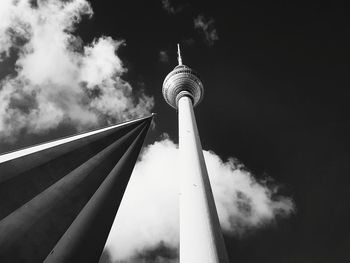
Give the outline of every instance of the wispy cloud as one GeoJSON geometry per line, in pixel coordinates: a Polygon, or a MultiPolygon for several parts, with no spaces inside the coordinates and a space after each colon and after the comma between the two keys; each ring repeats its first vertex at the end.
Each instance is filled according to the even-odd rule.
{"type": "Polygon", "coordinates": [[[218,34],[214,24],[215,24],[215,22],[213,18],[205,18],[204,15],[198,15],[198,16],[194,18],[194,28],[198,30],[203,36],[206,43],[210,46],[214,45],[215,41],[219,40],[218,34]]]}
{"type": "MultiPolygon", "coordinates": [[[[177,249],[179,244],[178,197],[178,178],[179,172],[176,163],[178,156],[178,148],[170,139],[166,138],[148,146],[144,150],[140,160],[136,165],[125,193],[107,242],[107,246],[115,262],[145,262],[137,260],[137,256],[146,254],[159,255],[159,247],[166,247],[171,253],[163,253],[161,260],[147,261],[148,262],[177,262],[173,251],[177,249]]],[[[212,151],[204,151],[205,158],[221,225],[224,231],[229,234],[243,236],[248,230],[252,231],[274,221],[278,218],[290,215],[294,209],[294,204],[290,198],[279,195],[277,186],[272,186],[255,179],[251,173],[244,169],[243,165],[232,159],[225,162],[212,151]]]]}
{"type": "Polygon", "coordinates": [[[74,125],[78,130],[104,123],[111,123],[148,114],[153,106],[153,99],[140,91],[136,97],[131,85],[123,79],[123,75],[127,70],[115,52],[124,44],[124,40],[116,40],[109,37],[101,37],[88,44],[84,45],[81,39],[73,33],[83,16],[92,16],[93,12],[89,3],[85,0],[59,1],[55,0],[37,1],[37,7],[33,8],[30,0],[1,0],[0,5],[0,63],[5,61],[14,53],[18,55],[16,63],[15,74],[7,76],[0,81],[0,140],[14,139],[20,131],[25,130],[30,133],[41,133],[55,128],[62,123],[74,125]]]}
{"type": "Polygon", "coordinates": [[[162,49],[159,53],[159,61],[163,63],[168,63],[169,61],[169,56],[167,51],[163,50],[162,49]]]}
{"type": "Polygon", "coordinates": [[[170,14],[176,14],[182,11],[184,7],[182,6],[174,7],[174,6],[171,2],[170,0],[162,0],[162,5],[164,10],[165,10],[170,14]]]}

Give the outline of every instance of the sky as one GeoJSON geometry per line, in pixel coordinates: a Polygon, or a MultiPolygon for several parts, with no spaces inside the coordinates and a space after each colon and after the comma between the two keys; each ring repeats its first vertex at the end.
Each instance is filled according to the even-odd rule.
{"type": "Polygon", "coordinates": [[[344,4],[337,1],[314,3],[310,1],[165,1],[38,1],[20,1],[14,6],[11,0],[3,0],[0,5],[0,147],[1,153],[94,128],[143,116],[156,112],[155,123],[145,142],[146,146],[136,167],[122,204],[108,242],[109,248],[104,255],[106,262],[177,262],[176,199],[173,195],[176,176],[167,170],[176,154],[177,132],[176,111],[167,105],[162,97],[161,90],[163,80],[176,64],[176,42],[181,44],[184,63],[198,72],[204,85],[205,97],[195,110],[198,126],[224,234],[227,251],[231,262],[318,262],[345,262],[350,244],[350,209],[347,199],[348,176],[350,169],[349,77],[349,22],[344,4]],[[155,214],[161,209],[165,214],[154,218],[149,211],[131,217],[136,226],[141,224],[137,219],[143,214],[146,223],[142,229],[125,228],[132,231],[118,231],[118,225],[130,217],[129,202],[141,208],[143,204],[141,199],[152,202],[155,214]],[[120,240],[132,240],[131,234],[139,236],[139,242],[125,242],[130,246],[121,248],[120,240]],[[145,187],[156,194],[143,198],[138,189],[145,187]],[[250,214],[239,207],[249,204],[250,214]],[[146,230],[152,229],[156,234],[150,237],[146,230]],[[159,202],[159,195],[163,196],[163,202],[159,202]]]}

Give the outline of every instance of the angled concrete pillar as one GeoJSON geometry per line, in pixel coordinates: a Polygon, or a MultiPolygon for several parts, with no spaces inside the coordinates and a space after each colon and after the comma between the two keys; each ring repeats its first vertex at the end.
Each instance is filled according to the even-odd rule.
{"type": "Polygon", "coordinates": [[[98,262],[103,249],[115,216],[121,201],[139,152],[141,148],[148,129],[148,125],[143,127],[143,129],[106,178],[63,236],[49,255],[44,262],[50,263],[89,262],[98,262]]]}
{"type": "MultiPolygon", "coordinates": [[[[81,218],[78,226],[90,225],[92,233],[90,247],[102,249],[88,249],[90,256],[83,262],[97,262],[102,250],[110,228],[127,184],[152,118],[149,117],[69,137],[10,153],[0,156],[0,262],[42,262],[69,228],[68,236],[78,245],[85,236],[76,227],[72,227],[77,217],[81,218]],[[109,183],[114,177],[112,190],[109,183]],[[91,222],[97,222],[97,225],[91,225],[91,222]]],[[[76,256],[88,252],[81,249],[71,252],[76,256]]],[[[58,252],[50,254],[57,256],[69,250],[58,252]]]]}

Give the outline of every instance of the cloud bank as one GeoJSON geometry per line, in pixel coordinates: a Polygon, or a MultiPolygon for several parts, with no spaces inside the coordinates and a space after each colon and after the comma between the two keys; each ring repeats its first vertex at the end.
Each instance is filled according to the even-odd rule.
{"type": "Polygon", "coordinates": [[[5,64],[8,59],[16,58],[14,73],[4,77],[0,81],[0,140],[7,140],[16,136],[23,130],[30,133],[42,133],[54,128],[63,123],[69,124],[80,130],[99,125],[112,123],[149,114],[154,103],[152,98],[146,95],[141,91],[136,94],[132,87],[123,77],[127,70],[115,52],[124,44],[124,40],[115,40],[110,37],[103,36],[86,45],[74,32],[76,27],[84,16],[91,17],[93,12],[89,3],[85,0],[60,1],[56,0],[38,0],[34,6],[30,0],[0,0],[0,66],[5,64]]]}
{"type": "Polygon", "coordinates": [[[198,16],[194,18],[194,28],[200,32],[202,34],[207,45],[210,46],[214,45],[215,41],[219,40],[218,34],[214,24],[215,22],[213,18],[208,19],[202,15],[198,15],[198,16]]]}
{"type": "MultiPolygon", "coordinates": [[[[177,250],[179,241],[178,230],[178,171],[176,163],[178,151],[177,146],[170,140],[166,138],[145,148],[139,161],[135,167],[108,239],[106,246],[115,262],[177,262],[177,250]],[[158,256],[149,261],[142,257],[148,250],[148,255],[158,256]],[[163,254],[159,255],[159,247],[163,249],[163,254]]],[[[293,212],[294,205],[291,199],[278,194],[278,187],[269,185],[258,181],[240,164],[232,159],[224,162],[214,152],[204,151],[206,161],[215,200],[222,228],[227,234],[243,236],[248,230],[253,230],[275,221],[278,218],[287,216],[293,212]]]]}

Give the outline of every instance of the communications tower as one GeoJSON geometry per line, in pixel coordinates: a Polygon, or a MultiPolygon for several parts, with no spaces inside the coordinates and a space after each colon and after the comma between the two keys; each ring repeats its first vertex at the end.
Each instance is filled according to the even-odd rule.
{"type": "Polygon", "coordinates": [[[196,72],[187,66],[183,64],[179,44],[178,45],[178,65],[165,78],[162,89],[163,95],[167,103],[178,111],[180,166],[181,167],[179,204],[180,212],[180,263],[228,263],[227,255],[214,200],[207,171],[193,109],[202,99],[204,91],[203,85],[196,72]]]}

